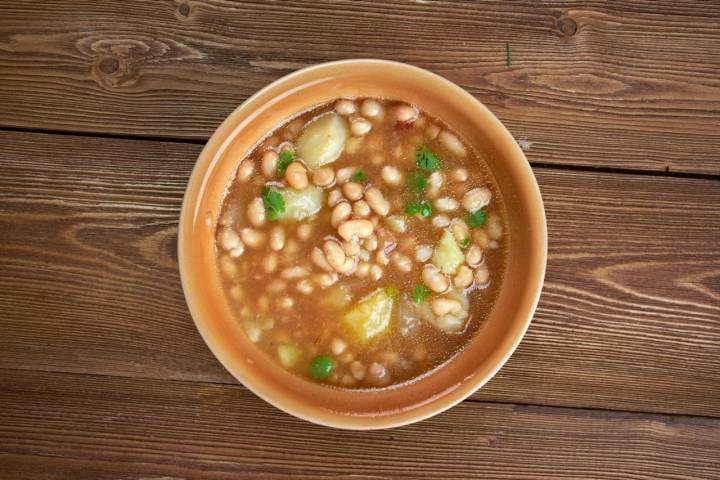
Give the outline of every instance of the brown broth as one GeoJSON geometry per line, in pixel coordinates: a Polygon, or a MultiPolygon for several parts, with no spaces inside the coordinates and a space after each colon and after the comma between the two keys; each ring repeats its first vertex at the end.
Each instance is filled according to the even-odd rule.
{"type": "MultiPolygon", "coordinates": [[[[314,357],[325,354],[333,358],[332,373],[321,382],[351,389],[381,387],[412,380],[435,369],[455,355],[481,327],[491,310],[505,269],[507,239],[500,234],[507,231],[502,199],[491,175],[479,155],[463,141],[467,157],[458,156],[432,133],[436,130],[453,132],[445,124],[420,112],[414,121],[400,123],[395,116],[398,107],[407,105],[396,101],[378,100],[383,115],[370,121],[373,129],[367,134],[350,138],[336,161],[327,165],[336,173],[345,167],[358,167],[364,173],[363,188],[378,187],[391,206],[388,218],[372,212],[368,218],[378,217],[377,233],[381,227],[398,241],[394,249],[411,260],[411,271],[401,271],[393,261],[382,267],[382,277],[378,280],[357,273],[341,275],[332,286],[324,288],[317,283],[324,272],[311,261],[311,251],[331,239],[339,239],[338,230],[330,224],[332,208],[328,206],[329,192],[340,188],[337,184],[323,189],[322,207],[317,214],[302,221],[266,221],[264,226],[255,228],[248,223],[248,205],[266,185],[280,190],[288,184],[276,170],[272,179],[262,174],[262,155],[269,150],[279,151],[289,146],[310,121],[334,109],[334,104],[327,104],[299,114],[268,134],[242,161],[255,163],[253,174],[245,183],[234,178],[224,199],[218,233],[217,257],[228,300],[237,319],[257,346],[267,354],[268,360],[278,362],[278,348],[295,353],[294,364],[287,369],[310,380],[309,365],[314,357]],[[476,187],[488,187],[492,193],[492,201],[482,210],[488,215],[485,224],[471,230],[470,244],[482,246],[484,264],[490,276],[489,285],[480,288],[474,283],[458,291],[469,302],[467,321],[458,333],[446,333],[428,319],[435,319],[430,302],[447,294],[432,293],[419,309],[411,299],[413,289],[423,283],[421,275],[424,263],[415,259],[415,246],[423,244],[435,247],[444,229],[433,225],[432,219],[441,214],[435,206],[436,198],[449,197],[461,204],[455,211],[442,213],[449,218],[467,219],[468,212],[462,206],[463,194],[476,187]],[[393,302],[391,322],[384,332],[366,343],[357,340],[341,319],[347,311],[379,288],[389,289],[393,302]],[[435,199],[427,199],[428,187],[419,195],[411,191],[408,178],[420,171],[415,163],[419,146],[424,146],[440,159],[444,183],[435,199]],[[245,246],[244,251],[235,258],[223,249],[221,234],[227,227],[237,232],[250,227],[267,237],[260,248],[245,246]],[[406,204],[426,198],[432,205],[432,217],[404,215],[406,204]],[[281,250],[273,252],[266,241],[271,229],[279,225],[284,229],[285,243],[281,250]],[[381,171],[385,165],[393,165],[403,174],[403,181],[392,187],[383,181],[381,171]],[[394,215],[405,220],[407,230],[403,234],[393,231],[387,219],[394,215]],[[310,275],[294,279],[283,278],[282,271],[292,267],[301,267],[310,275]],[[458,169],[465,169],[467,178],[459,181],[454,179],[458,169]],[[275,257],[277,265],[273,271],[268,271],[269,257],[275,257]],[[298,232],[312,228],[309,238],[300,239],[298,232]],[[340,352],[340,342],[346,345],[345,351],[340,352]]],[[[372,250],[366,263],[377,265],[377,252],[372,250]]],[[[362,98],[353,101],[360,106],[362,98]]]]}

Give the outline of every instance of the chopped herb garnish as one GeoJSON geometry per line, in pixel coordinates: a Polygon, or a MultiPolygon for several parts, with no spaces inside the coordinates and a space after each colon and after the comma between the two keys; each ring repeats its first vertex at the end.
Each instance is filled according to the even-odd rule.
{"type": "Polygon", "coordinates": [[[284,174],[284,173],[287,168],[294,160],[294,153],[289,150],[283,150],[279,155],[278,163],[277,165],[277,169],[280,174],[284,174]]]}
{"type": "Polygon", "coordinates": [[[426,285],[422,284],[417,284],[413,289],[411,296],[414,303],[419,304],[428,297],[431,293],[430,289],[426,285]]]}
{"type": "Polygon", "coordinates": [[[285,211],[285,204],[284,199],[280,193],[265,186],[262,191],[262,198],[268,219],[273,220],[277,220],[281,214],[285,211]]]}
{"type": "Polygon", "coordinates": [[[421,206],[421,209],[420,214],[425,218],[429,218],[432,214],[432,209],[430,205],[427,201],[423,201],[420,206],[421,206]]]}
{"type": "Polygon", "coordinates": [[[408,216],[414,216],[420,214],[421,208],[420,203],[418,202],[409,202],[406,206],[404,210],[404,213],[408,216]]]}
{"type": "Polygon", "coordinates": [[[432,209],[430,205],[426,200],[421,202],[409,202],[404,209],[404,213],[408,216],[413,216],[420,215],[425,218],[430,217],[432,213],[432,209]]]}
{"type": "Polygon", "coordinates": [[[397,293],[398,293],[396,288],[392,286],[385,288],[385,292],[388,297],[395,298],[397,297],[397,293]]]}
{"type": "Polygon", "coordinates": [[[355,172],[352,176],[352,180],[355,182],[363,182],[365,179],[365,172],[361,169],[355,172]]]}
{"type": "Polygon", "coordinates": [[[486,216],[485,212],[479,210],[468,214],[467,219],[467,223],[470,228],[474,228],[482,226],[485,222],[486,216]]]}
{"type": "Polygon", "coordinates": [[[422,170],[432,172],[438,170],[440,167],[440,161],[437,156],[424,146],[421,146],[418,150],[415,157],[416,161],[416,165],[422,170]]]}
{"type": "Polygon", "coordinates": [[[423,191],[427,185],[427,180],[425,176],[422,172],[414,172],[411,176],[409,182],[409,186],[410,190],[416,193],[419,193],[423,191]]]}
{"type": "Polygon", "coordinates": [[[464,238],[460,243],[460,247],[464,249],[465,248],[467,248],[470,244],[470,239],[468,238],[464,238]]]}

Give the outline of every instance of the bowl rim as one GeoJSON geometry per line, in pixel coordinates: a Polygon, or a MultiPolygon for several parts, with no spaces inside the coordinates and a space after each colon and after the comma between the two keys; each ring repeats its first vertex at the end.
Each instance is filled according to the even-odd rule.
{"type": "Polygon", "coordinates": [[[212,133],[195,162],[184,193],[180,214],[177,243],[179,273],[185,299],[193,321],[203,340],[215,357],[234,378],[254,394],[275,407],[298,418],[317,424],[330,427],[354,430],[371,430],[397,427],[414,423],[444,412],[466,399],[493,378],[513,354],[530,326],[540,298],[546,271],[548,242],[547,223],[543,201],[537,181],[524,153],[510,132],[488,107],[457,84],[433,72],[407,63],[373,58],[356,58],[321,63],[302,68],[281,77],[263,87],[235,108],[212,133]],[[185,257],[187,240],[184,234],[187,224],[198,213],[189,209],[193,203],[199,203],[200,198],[190,198],[191,186],[196,185],[204,176],[211,162],[203,161],[211,151],[222,151],[234,138],[232,125],[235,117],[245,108],[268,91],[303,76],[322,70],[357,64],[378,66],[387,65],[430,77],[442,84],[456,95],[463,97],[488,122],[501,137],[499,141],[511,150],[513,156],[524,161],[519,167],[528,187],[526,192],[535,208],[535,214],[538,220],[536,234],[532,247],[536,260],[534,267],[536,274],[527,284],[534,288],[534,293],[527,305],[527,314],[520,327],[507,335],[509,342],[497,363],[482,376],[466,383],[444,396],[447,400],[413,415],[412,410],[376,417],[364,417],[362,422],[352,421],[353,417],[336,413],[323,417],[315,417],[296,407],[291,403],[266,395],[245,378],[241,379],[229,359],[213,341],[193,299],[195,292],[191,291],[188,269],[185,257]]]}

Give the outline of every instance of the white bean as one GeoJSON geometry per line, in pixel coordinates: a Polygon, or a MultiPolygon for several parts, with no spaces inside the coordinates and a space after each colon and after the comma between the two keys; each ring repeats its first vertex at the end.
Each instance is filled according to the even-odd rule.
{"type": "Polygon", "coordinates": [[[343,195],[340,189],[333,189],[328,195],[328,205],[329,207],[333,207],[337,205],[343,199],[343,195]]]}
{"type": "Polygon", "coordinates": [[[383,274],[383,268],[379,265],[375,264],[370,267],[370,277],[374,280],[376,281],[381,279],[383,274]]]}
{"type": "Polygon", "coordinates": [[[486,265],[482,265],[474,271],[474,280],[478,288],[484,288],[489,285],[490,275],[489,271],[486,265]]]}
{"type": "Polygon", "coordinates": [[[299,162],[295,161],[288,165],[285,172],[285,179],[291,188],[301,190],[307,187],[309,183],[306,168],[299,162]]]}
{"type": "Polygon", "coordinates": [[[337,273],[324,273],[318,274],[314,277],[317,285],[324,289],[329,287],[336,283],[339,277],[338,277],[337,273]]]}
{"type": "Polygon", "coordinates": [[[491,240],[487,232],[483,229],[475,229],[473,232],[473,238],[476,243],[483,249],[488,249],[490,244],[491,240]]]}
{"type": "Polygon", "coordinates": [[[245,246],[241,242],[238,246],[229,251],[229,255],[233,258],[237,258],[241,256],[244,252],[245,250],[245,246]]]}
{"type": "Polygon", "coordinates": [[[250,223],[255,227],[262,227],[266,222],[266,212],[263,201],[261,197],[254,197],[249,203],[247,209],[247,216],[250,223]]]}
{"type": "Polygon", "coordinates": [[[225,255],[220,258],[220,268],[223,274],[228,278],[232,278],[236,276],[239,272],[237,265],[233,259],[229,256],[225,255]]]}
{"type": "Polygon", "coordinates": [[[491,240],[498,240],[502,237],[503,229],[502,223],[499,217],[493,214],[488,216],[485,228],[486,231],[491,240]]]}
{"type": "Polygon", "coordinates": [[[343,251],[349,256],[354,256],[359,255],[361,248],[357,239],[358,238],[354,238],[350,241],[346,241],[342,243],[343,251]]]}
{"type": "Polygon", "coordinates": [[[434,265],[428,264],[423,268],[422,277],[423,281],[432,291],[440,293],[445,291],[449,288],[449,283],[446,277],[434,265]]]}
{"type": "Polygon", "coordinates": [[[288,279],[295,279],[305,277],[309,275],[309,271],[305,268],[301,266],[293,266],[295,267],[290,267],[283,270],[280,274],[281,278],[288,279]]]}
{"type": "Polygon", "coordinates": [[[253,174],[255,165],[252,159],[246,157],[241,163],[237,170],[236,177],[237,181],[243,183],[249,181],[253,174]]]}
{"type": "Polygon", "coordinates": [[[405,272],[410,272],[412,269],[412,261],[406,256],[397,252],[392,252],[390,255],[390,259],[393,263],[400,271],[405,272]]]}
{"type": "Polygon", "coordinates": [[[279,306],[284,309],[287,310],[291,309],[294,305],[294,300],[290,297],[283,297],[279,302],[279,306]]]}
{"type": "Polygon", "coordinates": [[[461,265],[458,270],[453,280],[453,283],[456,288],[462,289],[466,288],[472,284],[473,280],[473,274],[472,270],[465,265],[461,265]]]}
{"type": "Polygon", "coordinates": [[[459,301],[451,299],[443,298],[437,298],[432,301],[431,307],[434,313],[438,316],[445,315],[451,313],[459,313],[463,311],[462,305],[459,301]]]}
{"type": "Polygon", "coordinates": [[[434,216],[432,220],[432,225],[437,228],[444,228],[450,225],[450,218],[443,214],[439,214],[435,216],[434,216]]]}
{"type": "Polygon", "coordinates": [[[328,262],[322,250],[315,246],[311,252],[311,261],[317,266],[323,270],[330,272],[334,272],[333,268],[328,262]]]}
{"type": "Polygon", "coordinates": [[[350,119],[350,130],[352,134],[357,137],[363,136],[370,132],[372,125],[369,121],[364,118],[360,117],[354,117],[350,119]]]}
{"type": "Polygon", "coordinates": [[[450,229],[454,236],[457,241],[461,244],[469,240],[470,236],[470,230],[466,223],[462,219],[458,218],[453,218],[450,224],[450,229]]]}
{"type": "Polygon", "coordinates": [[[346,350],[347,346],[346,342],[339,338],[335,338],[331,341],[330,345],[330,349],[333,354],[337,356],[342,354],[346,350]]]}
{"type": "Polygon", "coordinates": [[[382,112],[382,107],[378,101],[370,99],[367,99],[362,102],[360,109],[361,113],[365,116],[371,118],[375,118],[379,116],[382,112]]]}
{"type": "Polygon", "coordinates": [[[360,200],[363,196],[363,187],[361,184],[354,182],[348,182],[343,185],[342,189],[345,196],[347,198],[351,201],[355,201],[360,200]]]}
{"type": "Polygon", "coordinates": [[[459,205],[457,201],[450,197],[442,197],[437,199],[434,203],[435,207],[438,211],[444,212],[448,212],[453,211],[457,209],[459,205]]]}
{"type": "Polygon", "coordinates": [[[475,268],[483,263],[483,253],[481,248],[473,243],[468,249],[465,255],[465,260],[468,266],[475,268]]]}
{"type": "Polygon", "coordinates": [[[341,185],[345,183],[350,180],[351,176],[357,171],[357,167],[345,167],[338,170],[335,178],[337,183],[341,185]]]}
{"type": "Polygon", "coordinates": [[[428,259],[429,260],[433,253],[433,249],[432,246],[423,244],[424,245],[418,245],[415,250],[415,260],[421,263],[425,263],[428,259]]]}
{"type": "Polygon", "coordinates": [[[397,107],[395,111],[395,115],[396,121],[403,123],[408,123],[412,122],[416,120],[418,116],[418,111],[413,107],[409,105],[402,105],[397,107]]]}
{"type": "Polygon", "coordinates": [[[468,177],[468,173],[466,169],[464,168],[458,168],[453,171],[452,177],[454,181],[459,182],[463,182],[467,181],[468,177]]]}
{"type": "Polygon", "coordinates": [[[368,204],[363,200],[359,200],[354,203],[352,209],[353,207],[353,214],[358,217],[365,217],[370,216],[371,210],[368,204]]]}
{"type": "Polygon", "coordinates": [[[284,230],[281,226],[277,225],[272,228],[270,232],[270,238],[269,242],[271,250],[277,251],[281,250],[285,244],[285,234],[284,230]]]}
{"type": "Polygon", "coordinates": [[[314,288],[312,284],[309,280],[305,279],[297,283],[296,288],[300,293],[307,295],[311,294],[314,290],[314,288]]]}
{"type": "Polygon", "coordinates": [[[374,361],[368,368],[367,373],[373,382],[379,383],[384,382],[388,377],[388,373],[386,368],[382,365],[374,361]]]}
{"type": "Polygon", "coordinates": [[[383,181],[387,184],[391,186],[396,186],[402,183],[403,176],[399,169],[391,165],[387,165],[382,168],[381,173],[381,177],[383,181]]]}
{"type": "Polygon", "coordinates": [[[261,168],[263,173],[266,177],[271,178],[275,176],[277,168],[278,158],[278,154],[272,150],[267,150],[263,155],[261,162],[261,168]]]}
{"type": "Polygon", "coordinates": [[[240,246],[241,242],[239,235],[233,230],[229,228],[223,228],[220,233],[219,237],[219,241],[220,245],[223,250],[230,251],[240,246]]]}
{"type": "Polygon", "coordinates": [[[390,208],[390,204],[384,197],[382,193],[379,189],[375,187],[370,187],[365,192],[365,199],[368,204],[372,210],[376,212],[378,215],[385,216],[389,213],[390,208]]]}
{"type": "Polygon", "coordinates": [[[276,253],[271,252],[263,258],[262,262],[262,266],[263,270],[267,273],[273,273],[277,269],[278,263],[278,257],[276,253]]]}
{"type": "Polygon", "coordinates": [[[363,245],[366,250],[371,251],[375,251],[378,247],[378,241],[377,236],[373,234],[371,236],[364,240],[363,245]]]}
{"type": "Polygon", "coordinates": [[[331,214],[331,224],[335,229],[343,222],[347,220],[350,216],[352,212],[352,208],[349,203],[343,201],[335,206],[331,214]]]}
{"type": "Polygon", "coordinates": [[[427,180],[427,187],[425,193],[426,197],[431,199],[437,197],[444,183],[444,175],[439,171],[435,171],[430,174],[427,180]]]}
{"type": "Polygon", "coordinates": [[[384,265],[388,265],[389,261],[389,258],[385,250],[381,249],[379,251],[378,249],[376,256],[376,260],[379,264],[384,265]]]}
{"type": "Polygon", "coordinates": [[[491,191],[486,186],[472,189],[465,193],[462,200],[462,204],[465,209],[470,212],[474,212],[488,205],[492,197],[491,191]]]}
{"type": "Polygon", "coordinates": [[[346,99],[340,99],[336,101],[334,108],[336,112],[341,115],[351,115],[356,112],[357,108],[354,102],[350,100],[346,99]]]}
{"type": "Polygon", "coordinates": [[[444,130],[439,133],[438,137],[438,141],[447,148],[450,152],[459,157],[465,157],[467,154],[466,150],[464,146],[457,136],[446,130],[444,130]]]}
{"type": "Polygon", "coordinates": [[[366,262],[360,262],[357,266],[357,268],[355,272],[355,275],[361,278],[367,277],[369,274],[370,268],[370,264],[366,262]]]}
{"type": "Polygon", "coordinates": [[[312,180],[314,185],[322,187],[327,187],[333,184],[335,177],[335,173],[331,167],[322,167],[312,172],[312,180]]]}
{"type": "Polygon", "coordinates": [[[310,237],[312,233],[313,228],[311,224],[306,223],[302,223],[304,224],[299,225],[296,232],[299,239],[303,241],[307,241],[310,237]]]}
{"type": "Polygon", "coordinates": [[[327,240],[323,246],[323,250],[327,261],[330,266],[335,270],[339,272],[343,269],[347,257],[340,244],[331,240],[327,240]]]}
{"type": "Polygon", "coordinates": [[[352,362],[349,366],[350,371],[353,376],[356,380],[361,381],[365,378],[366,372],[366,367],[360,362],[356,360],[352,362]]]}
{"type": "Polygon", "coordinates": [[[353,238],[363,239],[371,236],[374,230],[372,222],[364,219],[358,219],[354,220],[349,220],[344,222],[339,225],[338,230],[339,235],[346,240],[350,240],[353,238]]]}
{"type": "Polygon", "coordinates": [[[240,232],[241,239],[245,245],[251,248],[255,249],[261,247],[265,243],[266,237],[265,233],[251,228],[243,228],[240,232]]]}

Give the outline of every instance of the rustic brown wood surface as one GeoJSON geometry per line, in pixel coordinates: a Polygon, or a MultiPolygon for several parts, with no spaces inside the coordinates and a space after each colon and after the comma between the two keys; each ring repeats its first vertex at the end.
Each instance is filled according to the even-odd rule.
{"type": "Polygon", "coordinates": [[[627,478],[720,479],[720,3],[716,2],[400,2],[297,2],[165,1],[37,2],[10,0],[0,10],[0,479],[347,478],[627,478]],[[431,69],[458,83],[486,103],[524,144],[542,190],[548,216],[550,255],[544,292],[531,329],[510,361],[488,385],[454,409],[418,424],[389,431],[356,433],[317,427],[279,412],[238,385],[211,355],[192,324],[180,289],[176,258],[177,221],[184,187],[203,142],[226,114],[261,86],[301,66],[347,57],[377,57],[406,61],[431,69]],[[513,65],[506,66],[505,42],[513,44],[513,65]]]}
{"type": "Polygon", "coordinates": [[[392,431],[350,432],[316,426],[278,412],[240,386],[5,370],[0,370],[0,381],[10,386],[0,390],[0,431],[5,469],[0,478],[16,478],[32,472],[40,479],[51,467],[53,478],[161,478],[235,479],[241,472],[245,478],[285,478],[293,473],[312,478],[538,478],[613,478],[655,479],[662,476],[687,479],[717,478],[720,419],[611,412],[505,404],[467,402],[428,421],[392,431]]]}
{"type": "Polygon", "coordinates": [[[374,57],[406,61],[433,70],[460,84],[487,104],[505,122],[516,137],[532,142],[534,162],[720,174],[720,8],[717,2],[636,1],[544,2],[398,2],[393,5],[351,0],[329,4],[314,2],[145,1],[123,0],[40,2],[33,0],[4,1],[0,25],[0,126],[187,138],[204,140],[236,105],[270,81],[298,68],[324,61],[356,57],[374,57]],[[506,67],[505,42],[512,44],[512,67],[506,67]]]}

